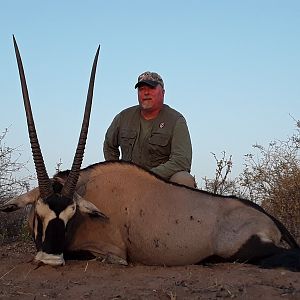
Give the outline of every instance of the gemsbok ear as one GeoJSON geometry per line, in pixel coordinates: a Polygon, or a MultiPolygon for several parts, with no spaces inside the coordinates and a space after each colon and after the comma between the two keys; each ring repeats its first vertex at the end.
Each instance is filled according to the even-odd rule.
{"type": "Polygon", "coordinates": [[[94,204],[89,201],[86,200],[77,193],[75,191],[74,195],[74,199],[80,212],[84,213],[82,214],[87,214],[92,217],[100,218],[101,220],[106,222],[107,220],[108,222],[109,218],[97,208],[94,204]]]}
{"type": "Polygon", "coordinates": [[[0,206],[0,211],[6,212],[10,212],[15,211],[28,205],[36,202],[40,195],[39,188],[35,188],[29,192],[26,193],[12,199],[0,206]]]}

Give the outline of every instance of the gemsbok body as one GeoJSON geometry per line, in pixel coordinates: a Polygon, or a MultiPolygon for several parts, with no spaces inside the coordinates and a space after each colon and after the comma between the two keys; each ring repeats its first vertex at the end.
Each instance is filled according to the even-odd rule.
{"type": "Polygon", "coordinates": [[[20,75],[29,133],[38,180],[38,187],[4,204],[0,210],[8,212],[32,204],[29,220],[30,226],[37,250],[36,261],[52,265],[61,265],[65,263],[64,257],[74,257],[80,254],[87,254],[120,264],[134,262],[150,265],[164,265],[168,266],[194,264],[209,261],[232,261],[253,263],[265,267],[282,267],[295,271],[300,271],[300,252],[298,244],[282,223],[252,202],[234,197],[216,195],[203,191],[168,182],[133,164],[120,161],[98,163],[80,170],[83,156],[88,127],[99,48],[98,47],[92,70],[84,119],[77,149],[71,170],[58,173],[51,180],[47,175],[36,133],[32,116],[23,67],[17,45],[14,38],[15,48],[20,75]],[[285,241],[287,249],[280,244],[285,241]]]}

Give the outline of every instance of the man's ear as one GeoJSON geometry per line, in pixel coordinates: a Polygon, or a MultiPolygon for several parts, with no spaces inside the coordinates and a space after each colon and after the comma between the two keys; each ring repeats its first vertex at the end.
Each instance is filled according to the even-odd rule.
{"type": "Polygon", "coordinates": [[[74,199],[80,212],[84,213],[82,214],[87,214],[92,217],[96,217],[101,219],[104,221],[108,221],[109,219],[104,213],[100,212],[100,211],[94,204],[89,201],[86,200],[78,194],[76,192],[74,195],[74,199]]]}

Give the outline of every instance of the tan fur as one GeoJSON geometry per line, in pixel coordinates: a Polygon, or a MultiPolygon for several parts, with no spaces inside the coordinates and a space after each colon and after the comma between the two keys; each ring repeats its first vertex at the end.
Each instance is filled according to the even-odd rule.
{"type": "Polygon", "coordinates": [[[104,256],[110,253],[125,259],[151,265],[182,265],[196,263],[211,255],[219,255],[223,257],[231,257],[247,240],[251,235],[258,234],[278,244],[280,239],[280,232],[270,218],[262,213],[234,199],[222,198],[162,181],[152,175],[132,165],[114,163],[110,164],[102,164],[82,172],[77,186],[82,196],[97,206],[100,211],[107,215],[110,219],[106,225],[99,221],[85,216],[78,223],[76,232],[68,247],[74,250],[85,249],[104,256]]]}
{"type": "MultiPolygon", "coordinates": [[[[81,171],[74,198],[77,209],[67,233],[66,250],[87,250],[98,256],[108,259],[112,257],[126,265],[127,261],[143,263],[149,265],[183,265],[197,263],[208,257],[215,255],[226,259],[231,257],[253,236],[258,236],[262,242],[271,242],[278,246],[281,238],[281,233],[269,216],[235,198],[216,196],[205,192],[166,182],[143,170],[133,165],[115,162],[95,165],[81,171]],[[89,213],[95,214],[95,210],[109,217],[108,222],[103,222],[103,218],[89,217],[89,213]]],[[[35,210],[39,208],[39,216],[44,218],[44,226],[54,217],[53,212],[49,212],[49,208],[39,201],[38,188],[10,202],[5,206],[22,207],[30,203],[34,204],[29,217],[31,228],[36,231],[32,226],[35,210]]],[[[74,213],[74,208],[71,204],[60,216],[66,223],[68,218],[74,213]]],[[[63,183],[67,175],[63,174],[57,179],[63,183]]],[[[48,256],[51,262],[55,258],[48,256]]],[[[62,263],[59,258],[57,264],[62,263]]]]}

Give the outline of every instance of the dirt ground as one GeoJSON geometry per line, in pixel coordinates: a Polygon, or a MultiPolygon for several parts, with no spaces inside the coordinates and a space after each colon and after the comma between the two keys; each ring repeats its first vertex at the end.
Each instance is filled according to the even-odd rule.
{"type": "Polygon", "coordinates": [[[164,267],[153,267],[137,265],[123,266],[110,265],[96,260],[86,261],[68,261],[66,265],[62,267],[37,266],[31,263],[35,250],[32,244],[18,242],[0,247],[0,299],[117,299],[221,299],[225,298],[246,299],[300,299],[300,274],[282,270],[264,270],[247,264],[224,264],[205,266],[164,267]]]}

